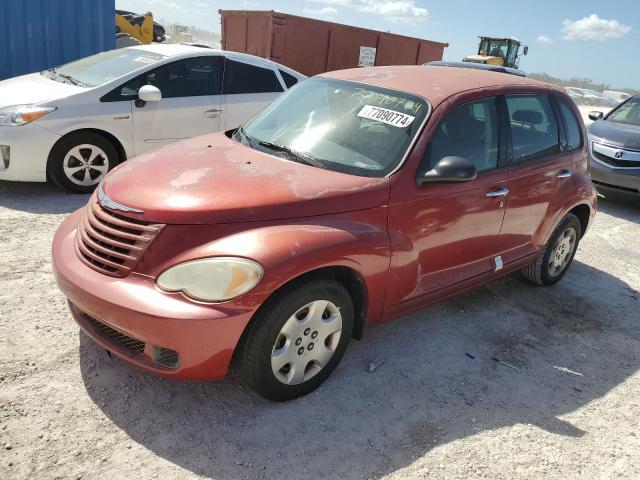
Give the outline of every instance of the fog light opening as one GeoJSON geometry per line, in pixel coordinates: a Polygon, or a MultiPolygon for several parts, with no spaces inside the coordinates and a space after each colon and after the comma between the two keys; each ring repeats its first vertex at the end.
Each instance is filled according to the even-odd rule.
{"type": "Polygon", "coordinates": [[[178,368],[180,361],[179,355],[177,351],[166,348],[154,346],[153,349],[153,361],[158,364],[166,368],[173,369],[178,368]]]}
{"type": "Polygon", "coordinates": [[[0,145],[0,160],[2,160],[2,165],[4,169],[8,169],[9,168],[10,160],[10,146],[6,145],[0,145]]]}

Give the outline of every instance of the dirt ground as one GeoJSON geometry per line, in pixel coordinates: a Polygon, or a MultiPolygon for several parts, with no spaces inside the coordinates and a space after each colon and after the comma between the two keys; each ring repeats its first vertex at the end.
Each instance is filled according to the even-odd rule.
{"type": "Polygon", "coordinates": [[[305,398],[284,404],[266,403],[233,378],[217,383],[183,383],[158,378],[122,364],[79,332],[54,281],[50,261],[50,245],[54,231],[66,215],[86,202],[86,196],[70,196],[41,184],[0,184],[0,479],[98,478],[333,479],[400,479],[543,478],[588,479],[638,478],[640,470],[640,200],[624,195],[601,198],[596,222],[581,244],[573,267],[559,284],[550,288],[533,287],[514,275],[440,305],[366,331],[363,341],[352,343],[341,365],[323,387],[305,398]],[[385,362],[374,372],[365,371],[376,356],[385,362]],[[518,369],[495,362],[495,356],[518,369]]]}

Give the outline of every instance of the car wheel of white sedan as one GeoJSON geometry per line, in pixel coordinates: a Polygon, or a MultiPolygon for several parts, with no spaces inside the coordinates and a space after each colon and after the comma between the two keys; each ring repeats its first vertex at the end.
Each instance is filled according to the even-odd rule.
{"type": "Polygon", "coordinates": [[[104,177],[118,162],[118,155],[113,145],[106,139],[98,134],[90,133],[79,133],[68,137],[59,142],[52,150],[48,163],[48,177],[62,189],[76,193],[90,193],[104,177]]]}

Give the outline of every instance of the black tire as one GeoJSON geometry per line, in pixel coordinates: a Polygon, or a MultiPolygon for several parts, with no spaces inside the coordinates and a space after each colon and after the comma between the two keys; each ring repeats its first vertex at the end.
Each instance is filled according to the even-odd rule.
{"type": "MultiPolygon", "coordinates": [[[[78,193],[91,193],[105,174],[116,166],[119,161],[119,157],[115,147],[109,140],[99,134],[88,132],[80,132],[64,138],[55,145],[49,155],[47,166],[47,176],[59,187],[67,192],[78,193]],[[75,148],[83,145],[88,145],[101,150],[104,154],[95,158],[89,171],[89,176],[92,181],[97,180],[89,185],[81,185],[73,182],[67,175],[64,168],[65,158],[74,168],[82,162],[85,158],[78,160],[74,158],[67,159],[67,155],[75,148]],[[98,167],[105,172],[95,179],[90,177],[94,174],[103,172],[92,167],[98,167]]],[[[82,149],[82,154],[90,149],[82,149]]],[[[82,171],[77,175],[85,175],[82,171]]]]}
{"type": "Polygon", "coordinates": [[[522,274],[525,279],[538,285],[545,286],[549,286],[555,284],[565,275],[571,264],[576,253],[581,236],[581,225],[578,218],[569,212],[563,219],[553,232],[547,243],[541,251],[536,261],[526,267],[522,270],[522,274]],[[568,254],[567,262],[556,273],[552,269],[552,255],[554,255],[555,248],[561,236],[565,235],[572,228],[575,239],[572,249],[568,254]]]}
{"type": "MultiPolygon", "coordinates": [[[[239,371],[241,378],[260,395],[269,400],[276,401],[287,401],[307,394],[321,385],[338,365],[345,352],[353,331],[354,317],[354,309],[352,299],[343,285],[332,279],[316,278],[296,285],[278,294],[260,309],[250,324],[240,352],[239,371]],[[277,340],[281,335],[281,330],[287,321],[304,306],[319,300],[327,300],[337,307],[342,319],[342,329],[333,354],[324,366],[309,379],[298,384],[288,385],[279,380],[273,370],[271,360],[277,340]]],[[[289,345],[295,350],[294,344],[297,339],[289,345]]],[[[309,336],[305,341],[311,342],[309,336]]],[[[312,360],[307,366],[312,365],[312,360]]]]}

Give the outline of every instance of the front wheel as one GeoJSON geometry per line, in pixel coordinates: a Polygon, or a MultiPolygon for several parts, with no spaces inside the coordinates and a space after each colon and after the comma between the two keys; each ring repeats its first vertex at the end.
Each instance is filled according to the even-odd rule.
{"type": "Polygon", "coordinates": [[[270,400],[285,401],[307,394],[321,385],[337,366],[345,352],[353,330],[354,312],[353,302],[347,290],[339,282],[329,279],[316,279],[297,286],[275,297],[257,314],[249,328],[241,356],[240,372],[242,377],[257,393],[270,400]]]}
{"type": "Polygon", "coordinates": [[[565,274],[573,260],[581,237],[581,225],[577,217],[569,212],[556,228],[552,234],[548,242],[540,253],[536,261],[523,269],[522,273],[525,279],[542,286],[552,285],[559,281],[565,274]]]}
{"type": "Polygon", "coordinates": [[[47,170],[49,178],[58,186],[64,190],[75,193],[88,193],[92,192],[108,171],[115,167],[118,162],[118,153],[112,144],[102,136],[94,133],[79,133],[71,135],[57,143],[52,150],[48,161],[47,170]]]}

